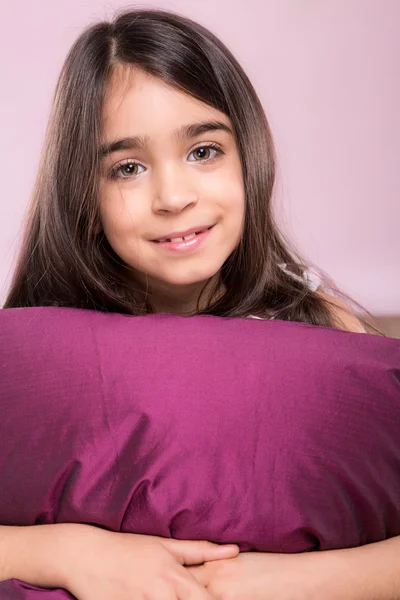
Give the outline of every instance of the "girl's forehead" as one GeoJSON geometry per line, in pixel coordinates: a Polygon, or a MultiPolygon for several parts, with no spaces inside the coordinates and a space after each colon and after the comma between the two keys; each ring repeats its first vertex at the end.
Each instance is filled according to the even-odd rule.
{"type": "Polygon", "coordinates": [[[111,78],[106,92],[103,108],[103,125],[105,129],[113,128],[117,126],[147,128],[154,129],[161,123],[170,124],[173,129],[180,122],[192,122],[206,119],[223,120],[229,125],[230,121],[226,115],[215,108],[170,85],[161,79],[146,73],[132,66],[124,66],[116,69],[111,78]]]}
{"type": "Polygon", "coordinates": [[[217,109],[170,85],[161,79],[132,67],[126,67],[116,70],[109,83],[105,96],[103,110],[104,118],[108,119],[129,113],[133,119],[140,110],[140,116],[147,114],[151,115],[155,118],[160,115],[171,113],[182,113],[183,118],[187,118],[187,113],[191,113],[194,119],[198,116],[220,117],[228,118],[217,109]]]}

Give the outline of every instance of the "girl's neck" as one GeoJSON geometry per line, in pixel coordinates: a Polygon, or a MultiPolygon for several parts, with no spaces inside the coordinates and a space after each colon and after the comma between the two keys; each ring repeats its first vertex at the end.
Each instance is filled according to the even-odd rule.
{"type": "Polygon", "coordinates": [[[223,293],[222,287],[218,285],[218,280],[213,278],[205,282],[201,282],[184,286],[170,286],[159,283],[152,285],[148,281],[148,298],[155,313],[171,313],[183,315],[192,315],[206,308],[210,303],[223,293]]]}

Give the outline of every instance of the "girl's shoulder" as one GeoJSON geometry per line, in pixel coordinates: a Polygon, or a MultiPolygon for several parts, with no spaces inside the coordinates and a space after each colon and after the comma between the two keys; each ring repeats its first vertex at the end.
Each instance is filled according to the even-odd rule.
{"type": "MultiPolygon", "coordinates": [[[[305,282],[310,290],[319,294],[330,306],[331,312],[337,327],[352,332],[363,333],[367,333],[366,329],[358,318],[344,302],[335,296],[327,292],[324,288],[323,279],[316,270],[310,267],[304,270],[302,277],[294,273],[289,269],[287,264],[281,264],[280,268],[286,273],[297,280],[305,282]]],[[[254,319],[265,320],[261,317],[251,315],[248,317],[254,319]]],[[[273,320],[272,316],[269,320],[273,320]]]]}
{"type": "Polygon", "coordinates": [[[319,289],[318,293],[330,306],[330,310],[337,327],[344,330],[357,333],[367,333],[366,329],[362,323],[356,315],[343,301],[336,297],[319,289]]]}
{"type": "MultiPolygon", "coordinates": [[[[310,290],[314,292],[322,290],[322,277],[315,270],[311,268],[307,268],[303,273],[303,277],[294,273],[289,269],[287,264],[284,263],[279,265],[282,271],[283,271],[287,274],[294,279],[303,282],[304,280],[310,290]]],[[[266,320],[262,317],[251,315],[247,318],[262,320],[266,320]]],[[[270,317],[268,320],[274,320],[274,317],[270,317]]]]}

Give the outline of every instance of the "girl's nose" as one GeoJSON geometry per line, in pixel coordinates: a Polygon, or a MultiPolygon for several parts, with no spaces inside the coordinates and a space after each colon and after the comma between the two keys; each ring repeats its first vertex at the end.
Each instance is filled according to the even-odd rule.
{"type": "Polygon", "coordinates": [[[174,173],[171,168],[161,176],[159,174],[153,202],[153,211],[159,213],[178,213],[190,206],[195,206],[198,201],[198,197],[190,178],[177,169],[174,173]]]}

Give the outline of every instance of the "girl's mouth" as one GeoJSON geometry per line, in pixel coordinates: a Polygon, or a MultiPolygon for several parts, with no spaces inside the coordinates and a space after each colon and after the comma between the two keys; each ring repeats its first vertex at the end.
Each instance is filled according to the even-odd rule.
{"type": "Polygon", "coordinates": [[[181,235],[171,234],[171,237],[162,238],[158,240],[154,240],[154,243],[159,247],[168,251],[177,252],[187,252],[196,249],[205,242],[214,226],[200,228],[188,232],[181,235]]]}

